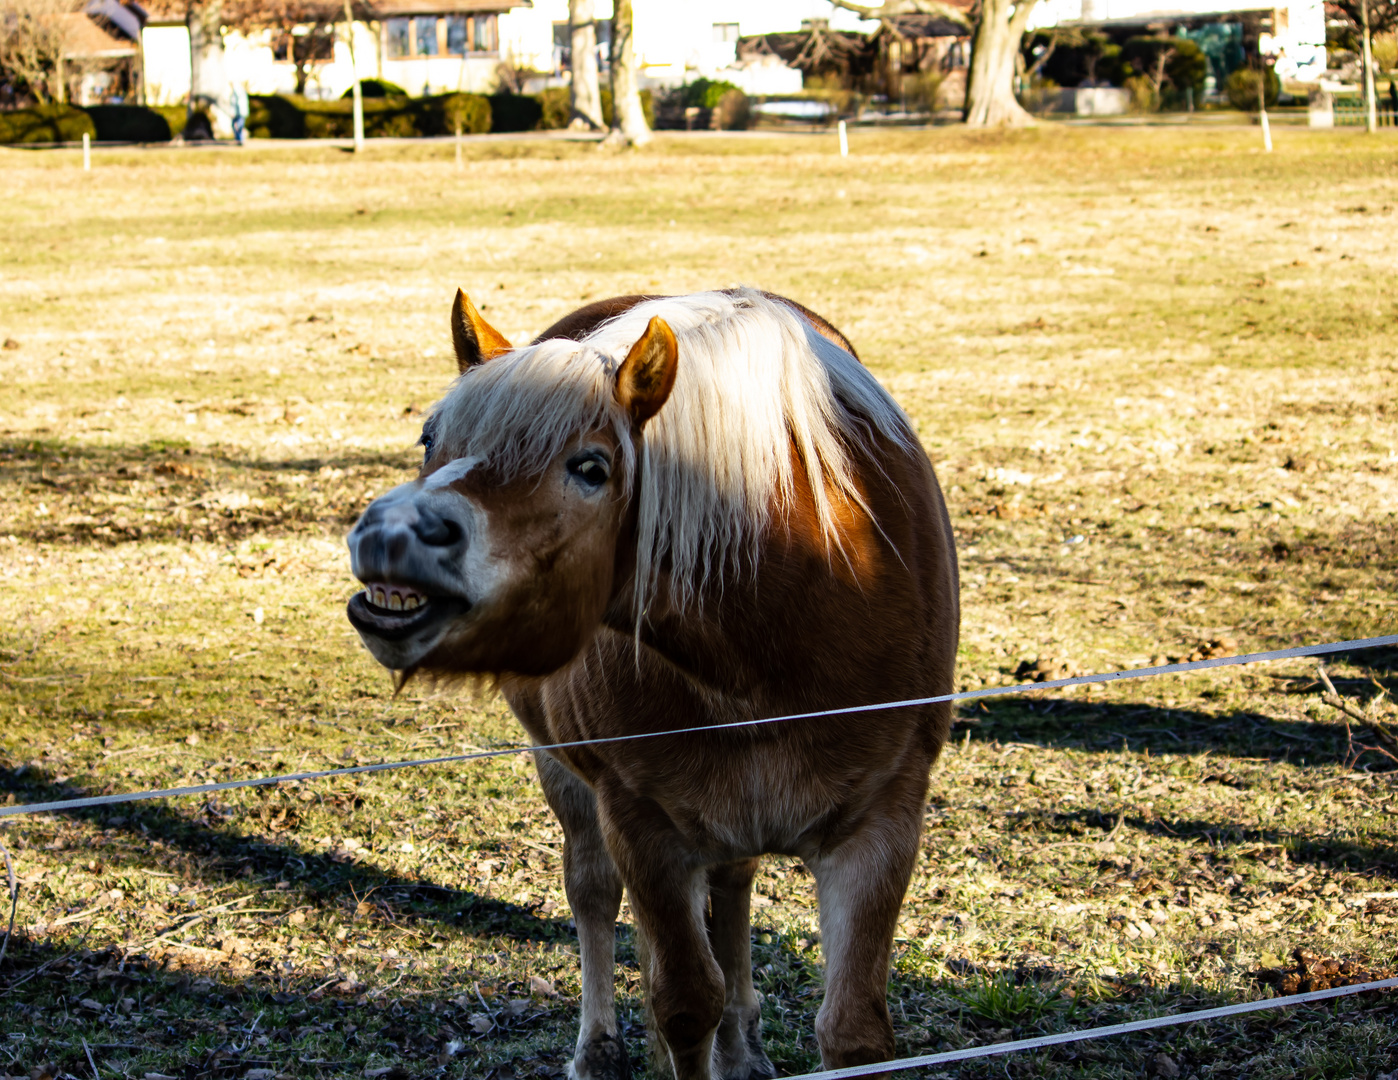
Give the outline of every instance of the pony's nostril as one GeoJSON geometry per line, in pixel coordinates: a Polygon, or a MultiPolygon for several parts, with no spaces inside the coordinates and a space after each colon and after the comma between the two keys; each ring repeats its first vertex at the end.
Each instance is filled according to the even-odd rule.
{"type": "Polygon", "coordinates": [[[460,525],[429,510],[420,510],[418,519],[413,525],[413,530],[422,542],[431,546],[453,546],[461,540],[463,531],[460,525]]]}

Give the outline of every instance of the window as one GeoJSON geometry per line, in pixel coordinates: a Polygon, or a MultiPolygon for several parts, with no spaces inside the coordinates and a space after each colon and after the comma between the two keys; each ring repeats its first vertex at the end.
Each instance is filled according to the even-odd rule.
{"type": "Polygon", "coordinates": [[[413,19],[414,27],[415,56],[435,56],[439,54],[437,31],[438,18],[431,16],[420,16],[413,19]]]}
{"type": "Polygon", "coordinates": [[[466,16],[458,15],[452,15],[445,18],[446,26],[447,54],[455,56],[463,56],[468,50],[468,20],[466,16]]]}
{"type": "Polygon", "coordinates": [[[385,21],[385,40],[387,57],[392,59],[408,57],[411,53],[411,20],[407,18],[393,18],[385,21]]]}
{"type": "Polygon", "coordinates": [[[442,16],[430,15],[384,20],[385,56],[390,59],[400,59],[445,56],[463,57],[468,55],[499,52],[497,17],[494,13],[471,16],[453,14],[442,16]]]}
{"type": "Polygon", "coordinates": [[[498,38],[497,17],[494,13],[486,15],[476,15],[471,19],[472,27],[472,50],[478,52],[496,52],[498,48],[498,38]]]}
{"type": "Polygon", "coordinates": [[[736,43],[739,38],[739,23],[735,22],[712,23],[713,41],[719,43],[736,43]]]}

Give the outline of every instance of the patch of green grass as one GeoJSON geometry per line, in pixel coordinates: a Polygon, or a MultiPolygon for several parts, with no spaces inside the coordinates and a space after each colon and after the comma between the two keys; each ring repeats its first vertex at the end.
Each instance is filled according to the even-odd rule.
{"type": "Polygon", "coordinates": [[[970,980],[950,994],[951,998],[962,1005],[967,1013],[981,1021],[1001,1026],[1035,1025],[1047,1018],[1071,1019],[1074,1009],[1074,999],[1065,996],[1060,988],[1042,986],[1033,982],[1017,983],[1011,974],[998,972],[991,976],[984,976],[970,980]]]}

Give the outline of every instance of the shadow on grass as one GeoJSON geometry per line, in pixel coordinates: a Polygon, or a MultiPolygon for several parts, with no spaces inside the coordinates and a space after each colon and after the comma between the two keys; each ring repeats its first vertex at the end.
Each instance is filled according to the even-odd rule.
{"type": "MultiPolygon", "coordinates": [[[[350,974],[353,961],[336,955],[330,968],[263,955],[255,965],[220,958],[216,950],[180,950],[144,937],[98,948],[33,940],[19,927],[0,971],[0,1014],[16,1042],[0,1045],[0,1074],[17,1070],[22,1051],[26,1073],[48,1061],[73,1078],[91,1075],[82,1040],[101,1057],[145,1061],[134,1075],[148,1071],[177,1072],[181,1079],[242,1076],[256,1067],[331,1075],[362,1071],[370,1054],[409,1066],[413,1075],[467,1062],[466,1075],[481,1076],[512,1058],[530,1064],[523,1074],[561,1078],[576,1021],[572,1002],[532,998],[527,984],[510,993],[531,1005],[516,1013],[501,996],[488,1006],[474,972],[414,972],[413,953],[380,978],[361,983],[350,974]],[[324,1056],[326,1040],[335,1044],[334,1060],[324,1056]],[[487,1032],[472,1024],[488,1016],[487,1032]]],[[[61,816],[101,829],[122,831],[148,845],[148,858],[124,858],[169,871],[189,859],[197,876],[215,892],[241,881],[267,891],[285,881],[285,896],[295,898],[277,924],[299,908],[365,923],[364,934],[390,933],[393,941],[430,938],[432,923],[499,942],[573,943],[571,922],[473,891],[394,874],[257,836],[240,836],[223,827],[218,805],[207,802],[188,815],[168,801],[74,810],[61,816]]],[[[0,790],[25,803],[90,795],[31,767],[0,773],[0,790]]],[[[174,913],[158,933],[175,931],[201,912],[174,913]]],[[[71,848],[73,859],[84,859],[82,848],[71,848]]]]}
{"type": "Polygon", "coordinates": [[[360,491],[344,492],[342,499],[318,499],[300,488],[281,491],[263,506],[243,506],[218,498],[218,490],[230,485],[242,491],[289,476],[314,477],[323,469],[372,474],[386,487],[411,477],[412,454],[362,451],[281,460],[235,457],[218,447],[196,452],[177,440],[108,446],[88,446],[38,439],[0,442],[0,492],[16,503],[68,497],[78,500],[84,513],[37,518],[10,532],[19,542],[109,546],[140,540],[173,541],[199,536],[237,540],[256,533],[305,531],[309,527],[348,529],[369,499],[360,491]],[[86,498],[138,479],[163,485],[124,507],[86,498]],[[205,520],[190,521],[191,511],[205,520]]]}
{"type": "MultiPolygon", "coordinates": [[[[969,704],[959,726],[970,727],[977,740],[1036,744],[1057,749],[1149,751],[1152,755],[1215,752],[1311,767],[1344,764],[1351,750],[1343,723],[1312,720],[1297,713],[1295,719],[1281,719],[1250,711],[1212,713],[1197,709],[1167,708],[1136,704],[1096,703],[1061,697],[1040,697],[969,704]]],[[[1392,694],[1398,695],[1398,650],[1366,650],[1341,656],[1385,673],[1378,681],[1392,694]]],[[[1360,679],[1335,679],[1335,686],[1342,693],[1358,694],[1374,684],[1360,679]]],[[[1311,684],[1295,679],[1296,687],[1285,692],[1306,692],[1311,684]]],[[[1360,725],[1352,724],[1355,735],[1361,734],[1360,725]]]]}
{"type": "MultiPolygon", "coordinates": [[[[215,802],[205,801],[194,815],[181,814],[171,799],[65,811],[62,816],[100,828],[124,831],[166,851],[177,850],[196,860],[204,878],[230,883],[241,877],[274,882],[285,881],[309,902],[319,906],[355,906],[369,893],[394,905],[394,914],[409,922],[438,922],[471,933],[491,933],[522,941],[553,942],[572,939],[571,922],[542,915],[536,908],[524,907],[468,890],[386,873],[370,865],[273,842],[263,837],[239,835],[219,826],[226,815],[215,802]]],[[[60,783],[31,766],[0,773],[0,792],[12,792],[18,802],[42,802],[90,796],[91,792],[60,783]]],[[[257,789],[270,795],[273,788],[257,789]]]]}

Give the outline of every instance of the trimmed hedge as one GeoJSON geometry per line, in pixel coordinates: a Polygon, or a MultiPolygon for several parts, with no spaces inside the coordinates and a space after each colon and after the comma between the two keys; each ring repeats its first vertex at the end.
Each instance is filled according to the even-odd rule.
{"type": "MultiPolygon", "coordinates": [[[[485,95],[454,93],[414,99],[394,97],[363,99],[365,134],[371,137],[410,137],[454,134],[459,124],[463,134],[480,134],[491,130],[491,102],[485,95]]],[[[248,128],[250,136],[264,138],[348,138],[353,136],[353,104],[351,100],[319,101],[296,95],[276,95],[250,97],[248,128]]]]}
{"type": "MultiPolygon", "coordinates": [[[[104,142],[128,142],[145,143],[170,141],[173,134],[169,120],[159,112],[139,106],[117,105],[90,106],[84,110],[91,118],[96,130],[96,140],[104,142]]],[[[185,111],[182,107],[179,111],[183,119],[185,111]]]]}
{"type": "MultiPolygon", "coordinates": [[[[570,91],[568,87],[553,87],[527,97],[513,96],[516,101],[533,100],[538,105],[538,120],[530,127],[493,128],[493,130],[559,130],[567,127],[571,119],[570,91]]],[[[611,88],[604,86],[600,91],[603,122],[609,127],[613,122],[613,105],[611,88]]],[[[653,95],[649,89],[639,91],[642,109],[649,127],[655,128],[653,95]]]]}
{"type": "MultiPolygon", "coordinates": [[[[1244,111],[1254,112],[1259,110],[1259,88],[1264,85],[1264,72],[1246,68],[1238,68],[1230,75],[1226,83],[1226,95],[1234,108],[1244,111]]],[[[1265,70],[1265,104],[1269,107],[1275,104],[1281,89],[1281,81],[1272,68],[1268,66],[1265,70]]]]}
{"type": "MultiPolygon", "coordinates": [[[[364,108],[366,135],[374,137],[410,137],[454,134],[459,123],[462,134],[548,130],[565,128],[571,118],[568,87],[551,88],[537,95],[498,94],[490,96],[456,93],[420,98],[369,96],[367,81],[364,108]]],[[[85,109],[53,105],[0,113],[0,143],[79,142],[85,130],[96,142],[164,142],[182,134],[188,118],[186,106],[99,105],[85,109]]],[[[295,95],[251,96],[247,129],[256,138],[350,138],[353,133],[353,100],[319,101],[295,95]]],[[[654,128],[653,99],[649,89],[639,94],[648,124],[654,128]]],[[[601,90],[604,120],[612,123],[612,101],[609,87],[601,90]]]]}
{"type": "Polygon", "coordinates": [[[543,108],[537,96],[502,93],[493,95],[489,98],[492,117],[491,132],[518,132],[531,131],[540,128],[543,117],[543,108]]]}
{"type": "MultiPolygon", "coordinates": [[[[365,98],[408,97],[408,92],[400,86],[390,81],[376,78],[360,80],[361,96],[365,98]]],[[[352,99],[354,91],[352,86],[340,96],[344,99],[352,99]]]]}
{"type": "Polygon", "coordinates": [[[181,135],[185,129],[189,115],[187,107],[183,105],[173,105],[171,106],[150,106],[150,110],[164,118],[168,125],[173,138],[181,135]]]}
{"type": "Polygon", "coordinates": [[[95,139],[97,134],[92,118],[83,110],[68,105],[50,104],[23,109],[0,112],[0,144],[60,143],[81,141],[83,134],[95,139]]]}
{"type": "Polygon", "coordinates": [[[537,130],[556,130],[566,128],[571,120],[570,90],[567,86],[549,88],[534,96],[541,107],[542,115],[537,130]]]}

